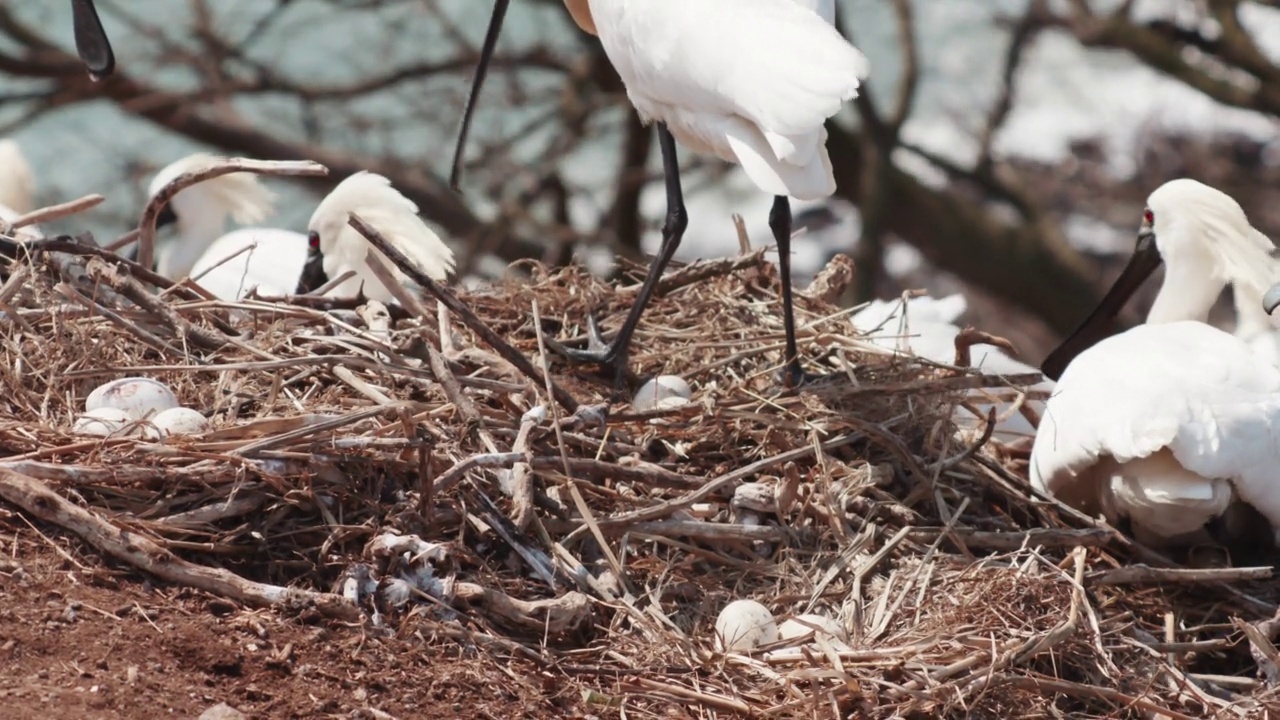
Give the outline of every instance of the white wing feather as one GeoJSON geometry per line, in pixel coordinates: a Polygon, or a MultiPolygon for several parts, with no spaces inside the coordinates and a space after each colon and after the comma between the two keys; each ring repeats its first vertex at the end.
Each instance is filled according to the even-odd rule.
{"type": "Polygon", "coordinates": [[[300,233],[276,228],[244,228],[225,234],[211,245],[193,266],[190,275],[194,277],[212,267],[197,283],[222,300],[233,301],[241,299],[256,287],[259,296],[276,296],[293,294],[307,257],[307,236],[300,233]],[[222,265],[218,262],[255,243],[256,247],[241,253],[222,265]]]}
{"type": "Polygon", "coordinates": [[[753,180],[769,193],[805,198],[821,197],[835,190],[824,146],[823,123],[855,95],[868,70],[867,59],[835,30],[827,16],[834,14],[834,4],[827,0],[591,0],[591,10],[603,47],[627,87],[629,97],[643,119],[666,122],[673,134],[692,149],[740,162],[753,180]]]}
{"type": "Polygon", "coordinates": [[[1253,354],[1247,345],[1227,333],[1196,321],[1144,325],[1104,340],[1075,359],[1061,377],[1048,404],[1033,447],[1031,462],[1031,484],[1058,496],[1069,492],[1082,473],[1108,455],[1120,462],[1147,457],[1167,447],[1182,467],[1205,478],[1231,480],[1239,497],[1262,513],[1274,527],[1280,527],[1280,370],[1253,354]]]}
{"type": "Polygon", "coordinates": [[[632,93],[640,93],[654,101],[695,111],[741,115],[765,131],[785,135],[808,133],[839,111],[842,102],[854,96],[868,69],[866,58],[810,7],[787,0],[646,0],[642,2],[596,2],[591,7],[605,48],[632,93]]]}

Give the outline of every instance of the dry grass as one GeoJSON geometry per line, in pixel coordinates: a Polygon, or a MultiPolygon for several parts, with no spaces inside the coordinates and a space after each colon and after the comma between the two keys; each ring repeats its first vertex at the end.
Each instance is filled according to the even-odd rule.
{"type": "Polygon", "coordinates": [[[951,414],[967,388],[1005,386],[1005,380],[888,357],[854,337],[846,314],[814,297],[799,298],[803,355],[831,378],[799,393],[780,393],[772,379],[781,362],[781,325],[772,267],[756,256],[676,272],[643,320],[632,356],[636,372],[681,374],[696,388],[690,405],[641,415],[610,399],[609,385],[543,351],[545,340],[577,336],[588,308],[613,322],[625,311],[635,287],[614,290],[574,268],[457,296],[483,322],[574,397],[577,412],[549,401],[544,377],[527,378],[454,318],[403,317],[384,336],[352,310],[323,311],[285,302],[218,303],[183,285],[156,296],[136,297],[142,272],[63,243],[9,266],[4,289],[0,498],[162,578],[248,603],[273,604],[306,617],[332,616],[363,624],[368,632],[418,633],[481,650],[477,663],[518,656],[541,667],[554,692],[575,686],[598,715],[659,716],[676,704],[693,716],[848,717],[1152,717],[1247,717],[1280,700],[1258,672],[1248,634],[1267,635],[1277,587],[1269,581],[1217,582],[1228,575],[1115,578],[1113,568],[1163,561],[1109,529],[1032,495],[1025,479],[1025,453],[955,429],[951,414]],[[76,436],[68,430],[93,386],[129,374],[157,378],[214,421],[215,432],[161,443],[76,436]],[[744,596],[761,600],[778,616],[817,611],[838,618],[851,635],[849,652],[813,645],[748,656],[715,652],[711,629],[720,607],[744,596]],[[398,606],[345,580],[363,575],[386,582],[420,561],[386,549],[390,531],[434,543],[436,583],[398,606]],[[772,510],[751,515],[729,505],[737,487],[753,483],[774,487],[772,510]],[[360,609],[329,592],[346,587],[360,609]]]}

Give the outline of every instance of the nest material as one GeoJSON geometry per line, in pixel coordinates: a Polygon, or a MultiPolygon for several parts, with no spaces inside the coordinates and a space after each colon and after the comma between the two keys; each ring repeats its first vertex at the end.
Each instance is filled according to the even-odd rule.
{"type": "Polygon", "coordinates": [[[783,339],[774,272],[759,253],[671,272],[636,334],[631,363],[640,375],[678,374],[696,388],[690,404],[639,415],[611,399],[611,383],[544,351],[549,340],[579,336],[588,309],[612,323],[625,312],[636,286],[611,289],[575,267],[456,296],[462,305],[548,377],[529,377],[444,313],[390,320],[374,306],[317,309],[318,300],[218,303],[183,285],[153,296],[132,274],[165,285],[137,267],[64,242],[11,265],[0,303],[5,314],[0,497],[157,576],[238,600],[385,626],[387,617],[433,625],[434,635],[532,659],[586,692],[586,702],[655,710],[675,701],[699,713],[773,717],[1094,716],[1241,717],[1278,702],[1270,617],[1277,588],[1255,572],[1162,570],[1162,559],[1097,523],[1030,493],[1023,453],[990,442],[990,433],[957,433],[952,416],[967,390],[1009,387],[1005,380],[889,356],[856,339],[847,315],[825,301],[846,269],[837,263],[798,304],[803,358],[830,378],[792,394],[775,386],[783,339]],[[218,428],[199,438],[101,440],[69,434],[86,395],[101,382],[128,375],[156,377],[218,428]],[[718,609],[737,598],[757,598],[780,618],[815,611],[840,620],[852,649],[840,653],[820,644],[745,655],[714,652],[712,629],[718,609]],[[430,555],[431,589],[406,588],[397,566],[418,561],[430,555]],[[552,382],[577,404],[576,413],[548,398],[552,382]],[[390,605],[371,588],[400,582],[390,605]],[[745,486],[754,501],[734,507],[732,499],[745,486]]]}

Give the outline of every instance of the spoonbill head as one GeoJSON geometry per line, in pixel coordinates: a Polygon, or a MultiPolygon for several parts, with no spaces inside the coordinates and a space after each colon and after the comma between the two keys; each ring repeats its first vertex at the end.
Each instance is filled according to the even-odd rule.
{"type": "Polygon", "coordinates": [[[99,17],[93,0],[71,0],[73,20],[73,29],[77,51],[91,78],[95,80],[101,80],[114,72],[115,59],[111,45],[99,17]]]}
{"type": "MultiPolygon", "coordinates": [[[[177,238],[158,242],[157,253],[157,272],[170,278],[179,279],[189,274],[196,263],[212,244],[224,234],[228,217],[241,224],[260,222],[273,213],[275,197],[253,173],[231,173],[212,178],[184,188],[171,199],[157,221],[158,226],[174,224],[177,230],[177,238]]],[[[158,171],[149,187],[148,196],[153,197],[172,180],[183,174],[198,171],[220,159],[207,153],[195,153],[172,163],[158,171]]]]}
{"type": "Polygon", "coordinates": [[[321,259],[324,275],[335,279],[350,270],[356,274],[331,289],[328,295],[353,296],[362,289],[367,298],[386,303],[395,298],[369,268],[366,259],[371,252],[393,271],[403,285],[410,280],[348,223],[351,213],[357,214],[400,250],[430,278],[442,282],[454,268],[453,252],[419,216],[417,205],[394,188],[386,177],[365,171],[360,171],[346,178],[333,189],[316,208],[308,224],[309,236],[321,259]]]}
{"type": "Polygon", "coordinates": [[[1164,183],[1149,195],[1131,259],[1092,314],[1042,362],[1042,371],[1048,378],[1059,379],[1067,365],[1079,354],[1116,331],[1117,319],[1125,303],[1162,263],[1166,275],[1146,320],[1149,324],[1191,320],[1204,321],[1225,286],[1232,284],[1241,327],[1271,326],[1269,318],[1262,312],[1261,297],[1280,276],[1280,262],[1271,256],[1275,248],[1270,239],[1253,228],[1241,206],[1227,194],[1193,179],[1181,178],[1164,183]]]}
{"type": "MultiPolygon", "coordinates": [[[[1088,514],[1102,513],[1113,523],[1127,522],[1136,538],[1151,547],[1186,547],[1209,541],[1225,542],[1244,552],[1273,547],[1280,534],[1280,485],[1276,475],[1280,453],[1280,369],[1259,356],[1243,340],[1196,320],[1144,324],[1106,339],[1083,351],[1065,370],[1047,404],[1031,453],[1031,485],[1088,514]],[[1268,532],[1258,538],[1251,519],[1260,515],[1268,532]]],[[[1280,306],[1280,284],[1264,293],[1257,310],[1268,313],[1280,306]]]]}
{"type": "MultiPolygon", "coordinates": [[[[866,58],[833,28],[834,0],[564,0],[569,13],[580,29],[598,37],[643,122],[656,124],[663,163],[667,206],[662,243],[637,298],[612,343],[606,345],[592,321],[590,350],[565,352],[572,358],[613,368],[622,379],[631,338],[660,276],[680,244],[687,222],[676,153],[676,139],[692,150],[738,164],[761,190],[775,196],[769,222],[778,248],[785,336],[786,384],[795,385],[806,379],[797,352],[790,271],[791,197],[809,200],[830,196],[836,187],[826,147],[825,121],[856,95],[868,68],[866,58]]],[[[457,189],[463,155],[475,104],[510,1],[496,0],[465,109],[451,172],[451,184],[457,189]]]]}

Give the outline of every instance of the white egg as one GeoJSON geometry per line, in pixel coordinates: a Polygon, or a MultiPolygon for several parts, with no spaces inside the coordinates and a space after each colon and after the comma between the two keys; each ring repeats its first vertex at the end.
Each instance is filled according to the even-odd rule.
{"type": "Polygon", "coordinates": [[[102,408],[113,408],[125,412],[133,420],[146,419],[163,411],[180,406],[177,397],[167,385],[153,379],[142,377],[131,377],[111,381],[96,388],[86,399],[86,411],[92,411],[102,408]]]}
{"type": "Polygon", "coordinates": [[[675,407],[686,403],[691,397],[692,391],[688,383],[682,377],[671,375],[660,375],[646,382],[637,392],[632,401],[633,409],[637,412],[643,412],[654,409],[675,407]]]}
{"type": "Polygon", "coordinates": [[[838,646],[844,646],[845,632],[835,620],[818,614],[802,614],[784,621],[779,627],[778,631],[781,639],[790,640],[808,636],[811,632],[814,637],[822,636],[826,641],[838,646]]]}
{"type": "Polygon", "coordinates": [[[737,600],[730,603],[720,612],[715,624],[717,647],[723,650],[743,652],[778,640],[778,630],[771,612],[762,604],[753,600],[737,600]]]}
{"type": "Polygon", "coordinates": [[[155,415],[150,421],[151,426],[144,426],[144,435],[149,438],[154,439],[178,435],[196,435],[206,432],[209,428],[208,420],[197,411],[184,407],[175,407],[163,411],[155,415]]]}
{"type": "Polygon", "coordinates": [[[126,412],[113,408],[101,407],[88,411],[77,418],[73,426],[73,433],[105,437],[116,433],[133,421],[126,412]]]}

